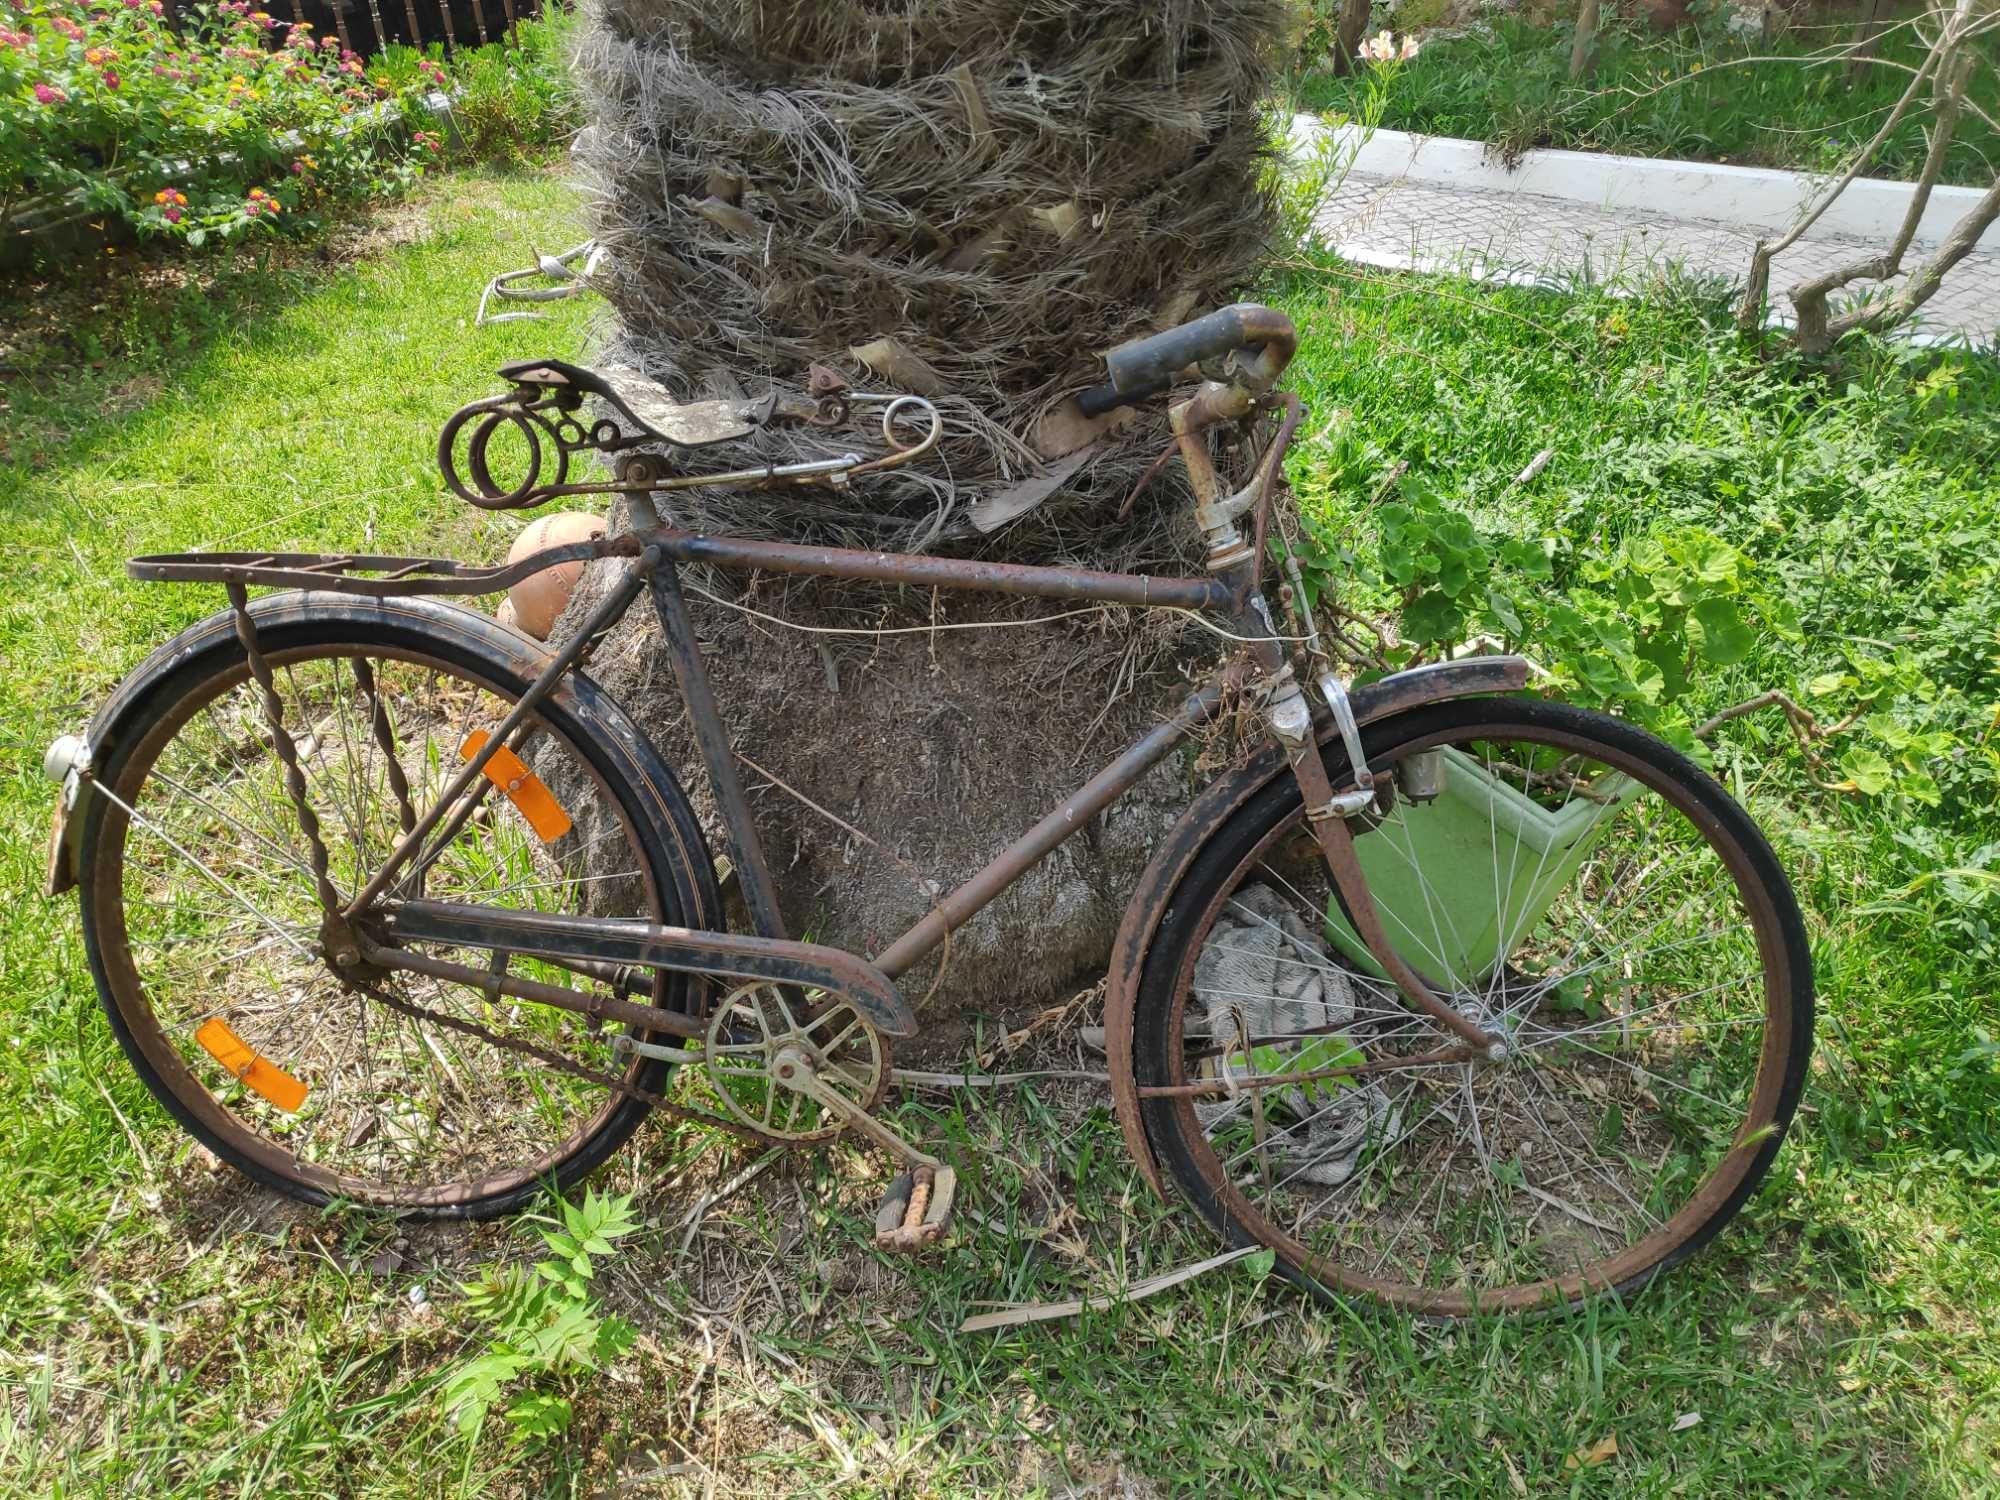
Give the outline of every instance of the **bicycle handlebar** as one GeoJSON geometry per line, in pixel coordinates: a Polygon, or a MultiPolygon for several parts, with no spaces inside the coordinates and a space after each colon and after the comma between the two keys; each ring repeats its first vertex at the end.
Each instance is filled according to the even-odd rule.
{"type": "Polygon", "coordinates": [[[1296,351],[1296,331],[1289,317],[1261,304],[1239,303],[1114,350],[1105,357],[1110,381],[1080,394],[1080,411],[1089,418],[1170,388],[1180,370],[1240,349],[1260,348],[1255,377],[1267,386],[1281,373],[1296,351]]]}

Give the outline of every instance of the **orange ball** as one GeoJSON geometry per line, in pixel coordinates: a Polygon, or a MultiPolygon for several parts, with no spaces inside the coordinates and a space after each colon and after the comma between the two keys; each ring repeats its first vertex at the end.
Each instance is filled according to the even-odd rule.
{"type": "MultiPolygon", "coordinates": [[[[512,605],[513,624],[535,638],[545,640],[562,613],[584,571],[584,561],[571,561],[547,568],[515,583],[508,592],[508,603],[512,605]]],[[[522,531],[509,551],[510,565],[549,548],[591,540],[605,533],[604,518],[590,513],[554,513],[537,519],[522,531]]]]}

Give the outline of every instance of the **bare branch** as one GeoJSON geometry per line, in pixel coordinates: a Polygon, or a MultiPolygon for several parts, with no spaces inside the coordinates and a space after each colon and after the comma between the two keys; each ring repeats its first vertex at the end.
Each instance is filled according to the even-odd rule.
{"type": "MultiPolygon", "coordinates": [[[[1768,289],[1771,258],[1793,245],[1831,206],[1873,158],[1906,113],[1941,55],[1936,47],[1926,57],[1872,139],[1853,156],[1845,172],[1795,219],[1790,229],[1775,243],[1760,239],[1754,248],[1750,273],[1738,308],[1737,323],[1746,332],[1755,330],[1768,289]]],[[[1961,6],[1969,5],[1969,0],[1959,0],[1961,6]]]]}
{"type": "Polygon", "coordinates": [[[1850,310],[1832,321],[1827,332],[1832,340],[1858,329],[1877,333],[1906,321],[1936,293],[1945,274],[1977,246],[1982,236],[2000,217],[2000,176],[1996,180],[1976,206],[1957,222],[1937,252],[1913,273],[1897,293],[1885,301],[1850,310]]]}
{"type": "MultiPolygon", "coordinates": [[[[1903,258],[1909,249],[1943,168],[1951,145],[1975,58],[1969,55],[1954,55],[1940,70],[1936,115],[1923,168],[1915,185],[1897,234],[1887,251],[1840,266],[1793,286],[1789,294],[1798,320],[1797,344],[1805,353],[1823,353],[1845,330],[1830,325],[1827,303],[1831,293],[1861,278],[1884,282],[1900,273],[1903,258]]],[[[1858,326],[1845,315],[1834,323],[1858,326]]]]}
{"type": "Polygon", "coordinates": [[[1770,689],[1720,711],[1694,730],[1694,738],[1705,739],[1723,724],[1733,719],[1774,706],[1782,709],[1788,721],[1804,741],[1823,737],[1815,717],[1782,690],[1770,689]]]}

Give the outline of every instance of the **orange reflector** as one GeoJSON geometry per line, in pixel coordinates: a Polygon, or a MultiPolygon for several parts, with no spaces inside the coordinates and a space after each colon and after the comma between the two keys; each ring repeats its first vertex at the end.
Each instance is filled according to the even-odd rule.
{"type": "MultiPolygon", "coordinates": [[[[514,752],[503,746],[495,751],[484,767],[484,773],[509,799],[523,815],[539,838],[545,843],[552,842],[572,830],[572,820],[548,788],[514,752]]],[[[484,730],[473,730],[466,738],[460,749],[461,758],[470,761],[486,746],[489,736],[484,730]]]]}
{"type": "Polygon", "coordinates": [[[296,1112],[305,1100],[308,1090],[305,1084],[257,1053],[220,1018],[210,1018],[196,1030],[195,1039],[215,1060],[253,1091],[284,1111],[296,1112]]]}

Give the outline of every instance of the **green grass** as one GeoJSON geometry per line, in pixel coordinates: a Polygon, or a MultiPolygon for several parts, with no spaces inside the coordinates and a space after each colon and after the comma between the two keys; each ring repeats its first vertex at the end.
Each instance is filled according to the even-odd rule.
{"type": "MultiPolygon", "coordinates": [[[[1747,718],[1719,738],[1722,766],[1774,832],[1810,915],[1827,1020],[1808,1106],[1771,1182],[1715,1248],[1636,1302],[1518,1326],[1424,1327],[1364,1310],[1318,1311],[1234,1266],[1139,1305],[991,1336],[952,1332],[980,1303],[1059,1297],[1194,1261],[1214,1247],[1140,1184],[1099,1096],[1070,1084],[924,1099],[902,1107],[968,1169],[955,1238],[926,1261],[883,1262],[862,1241],[883,1168],[846,1147],[781,1163],[710,1211],[682,1253],[697,1195],[753,1158],[656,1124],[602,1174],[643,1219],[599,1281],[642,1338],[607,1374],[582,1383],[574,1435],[558,1452],[524,1457],[492,1433],[468,1453],[440,1416],[434,1384],[477,1332],[454,1286],[484,1261],[529,1251],[521,1229],[416,1227],[300,1210],[204,1164],[123,1066],[84,972],[73,901],[36,898],[49,797],[38,759],[161,636],[216,605],[208,593],[126,582],[126,554],[232,543],[502,554],[515,525],[446,500],[430,458],[438,423],[509,358],[582,350],[590,308],[557,303],[550,323],[470,328],[480,281],[578,239],[571,196],[539,176],[446,176],[354,265],[302,257],[182,286],[163,273],[0,309],[9,382],[0,421],[0,717],[6,738],[0,807],[9,919],[0,933],[0,1120],[0,1492],[19,1494],[588,1494],[622,1475],[641,1493],[1074,1494],[1132,1477],[1168,1494],[1537,1493],[1975,1495],[2000,1487],[2000,1089],[1994,1069],[1995,907],[1976,882],[1941,877],[2000,839],[1991,805],[1919,809],[1811,789],[1776,724],[1747,718]],[[1615,1434],[1617,1457],[1572,1469],[1570,1455],[1615,1434]]],[[[1993,711],[1997,379],[1968,356],[1860,350],[1835,377],[1765,366],[1722,334],[1716,304],[1681,288],[1635,304],[1324,271],[1286,289],[1305,330],[1299,385],[1313,410],[1296,468],[1305,500],[1325,521],[1355,520],[1392,462],[1485,517],[1586,539],[1663,521],[1712,525],[1755,554],[1794,594],[1806,637],[1703,689],[1722,699],[1757,681],[1797,686],[1846,635],[1905,641],[1959,697],[1993,711]],[[1557,456],[1530,485],[1508,483],[1543,446],[1557,456]]]]}
{"type": "MultiPolygon", "coordinates": [[[[1391,88],[1380,124],[1385,128],[1486,141],[1506,159],[1539,146],[1824,171],[1871,138],[1909,80],[1907,72],[1873,66],[1851,83],[1835,53],[1853,39],[1853,17],[1814,9],[1769,43],[1732,37],[1713,15],[1664,35],[1650,29],[1605,23],[1596,78],[1581,84],[1568,78],[1570,29],[1506,15],[1427,42],[1391,88]]],[[[1945,181],[1985,186],[2000,168],[2000,134],[1969,112],[1963,119],[1947,160],[1945,181]]],[[[1900,123],[1867,173],[1883,177],[1914,178],[1925,155],[1925,109],[1918,108],[1900,123]]],[[[1362,102],[1362,81],[1314,74],[1292,81],[1291,91],[1302,108],[1357,113],[1362,102]]],[[[2000,58],[1989,39],[1969,94],[1989,115],[2000,116],[2000,58]]],[[[1887,35],[1880,54],[1885,63],[1912,65],[1923,51],[1905,24],[1887,35]]]]}

